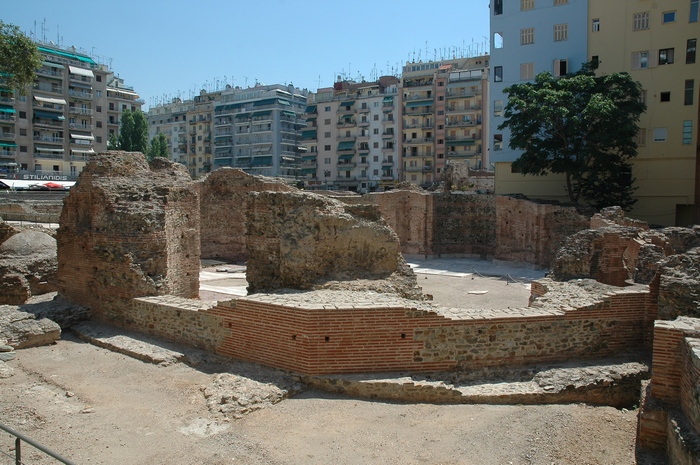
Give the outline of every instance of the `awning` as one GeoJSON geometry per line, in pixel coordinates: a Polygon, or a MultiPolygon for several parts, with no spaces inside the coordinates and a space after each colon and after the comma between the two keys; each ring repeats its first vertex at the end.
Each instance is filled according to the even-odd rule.
{"type": "Polygon", "coordinates": [[[89,77],[94,77],[94,74],[92,70],[71,66],[69,66],[69,72],[72,74],[89,77]]]}
{"type": "Polygon", "coordinates": [[[318,157],[314,154],[310,154],[312,155],[303,155],[302,157],[302,161],[309,162],[315,162],[317,158],[318,157]]]}
{"type": "Polygon", "coordinates": [[[316,172],[316,168],[302,168],[301,171],[302,174],[312,174],[316,172]]]}
{"type": "Polygon", "coordinates": [[[315,121],[317,119],[317,115],[308,115],[304,118],[308,121],[315,121]]]}
{"type": "Polygon", "coordinates": [[[70,137],[74,139],[90,140],[94,140],[95,139],[94,136],[90,135],[71,134],[70,133],[70,137]]]}
{"type": "Polygon", "coordinates": [[[341,116],[342,119],[351,119],[355,116],[352,114],[346,114],[341,116]]]}
{"type": "Polygon", "coordinates": [[[64,121],[65,117],[64,116],[60,114],[41,111],[34,111],[34,116],[37,117],[51,119],[60,121],[64,121]]]}
{"type": "Polygon", "coordinates": [[[301,134],[301,139],[304,140],[316,139],[317,135],[317,130],[313,129],[315,130],[303,130],[301,134]]]}
{"type": "Polygon", "coordinates": [[[252,161],[252,165],[255,166],[270,165],[272,162],[272,156],[264,156],[262,157],[258,157],[253,159],[252,161]]]}
{"type": "Polygon", "coordinates": [[[291,103],[288,101],[283,99],[279,99],[278,102],[280,104],[286,106],[291,106],[291,103]]]}
{"type": "Polygon", "coordinates": [[[354,154],[343,154],[339,156],[338,159],[344,161],[351,161],[354,156],[354,154]]]}
{"type": "Polygon", "coordinates": [[[338,144],[337,150],[340,151],[354,150],[355,141],[343,141],[338,144]]]}
{"type": "Polygon", "coordinates": [[[317,113],[317,105],[308,105],[305,110],[305,113],[314,114],[312,113],[317,113]]]}
{"type": "Polygon", "coordinates": [[[94,153],[96,152],[92,149],[75,149],[71,148],[71,152],[76,153],[84,154],[89,153],[94,153]]]}
{"type": "Polygon", "coordinates": [[[459,146],[474,145],[476,141],[473,139],[466,139],[464,140],[446,141],[446,145],[449,146],[459,146]]]}
{"type": "Polygon", "coordinates": [[[60,56],[65,57],[71,59],[76,60],[87,63],[93,65],[98,65],[94,61],[88,57],[81,55],[66,52],[45,47],[38,46],[39,52],[60,56]]]}
{"type": "Polygon", "coordinates": [[[43,151],[57,153],[63,153],[64,151],[64,149],[63,148],[59,148],[45,147],[35,146],[35,150],[39,151],[43,151]]]}
{"type": "Polygon", "coordinates": [[[285,110],[281,113],[285,116],[291,117],[293,118],[297,116],[295,112],[285,110]]]}
{"type": "Polygon", "coordinates": [[[394,96],[383,97],[383,103],[392,103],[394,98],[394,96]]]}
{"type": "Polygon", "coordinates": [[[354,101],[345,101],[340,104],[340,106],[351,106],[356,102],[354,101]]]}
{"type": "Polygon", "coordinates": [[[428,101],[408,102],[406,105],[407,108],[413,108],[423,106],[432,106],[434,101],[430,100],[428,101]]]}
{"type": "Polygon", "coordinates": [[[295,161],[295,159],[294,157],[283,156],[280,158],[284,161],[293,162],[295,161]]]}
{"type": "Polygon", "coordinates": [[[8,107],[0,107],[0,113],[14,113],[16,112],[14,108],[8,107]]]}
{"type": "Polygon", "coordinates": [[[17,144],[15,143],[0,142],[0,147],[8,147],[12,148],[13,147],[17,147],[17,144]]]}
{"type": "Polygon", "coordinates": [[[34,98],[38,101],[48,103],[63,105],[66,105],[66,101],[63,99],[44,97],[36,96],[35,94],[34,98]]]}
{"type": "Polygon", "coordinates": [[[248,113],[239,113],[234,116],[234,119],[240,119],[249,118],[251,115],[248,113]]]}
{"type": "Polygon", "coordinates": [[[65,66],[57,63],[47,62],[46,61],[42,63],[44,64],[42,65],[46,66],[59,69],[65,69],[65,66]]]}
{"type": "Polygon", "coordinates": [[[122,88],[109,88],[108,86],[107,90],[112,92],[125,94],[128,95],[132,95],[136,96],[138,95],[136,92],[122,88]]]}
{"type": "Polygon", "coordinates": [[[272,112],[271,110],[265,110],[263,111],[257,111],[252,114],[253,117],[270,116],[272,112]]]}

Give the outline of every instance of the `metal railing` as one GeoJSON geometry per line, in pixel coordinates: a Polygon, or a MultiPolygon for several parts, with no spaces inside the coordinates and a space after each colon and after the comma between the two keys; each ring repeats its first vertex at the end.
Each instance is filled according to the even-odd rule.
{"type": "MultiPolygon", "coordinates": [[[[0,428],[15,437],[15,458],[14,456],[15,465],[19,465],[23,464],[21,457],[21,453],[22,449],[21,445],[23,441],[51,457],[66,465],[76,465],[75,462],[71,461],[52,451],[46,447],[34,441],[21,433],[15,431],[4,424],[0,423],[0,428]]],[[[2,453],[11,457],[11,455],[4,452],[2,453]]]]}

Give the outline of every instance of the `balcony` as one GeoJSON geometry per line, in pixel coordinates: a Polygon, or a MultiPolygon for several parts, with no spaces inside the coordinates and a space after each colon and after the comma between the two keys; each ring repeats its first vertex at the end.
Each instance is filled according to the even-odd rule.
{"type": "Polygon", "coordinates": [[[360,121],[358,124],[359,127],[368,127],[369,125],[369,121],[360,121]]]}
{"type": "Polygon", "coordinates": [[[68,93],[69,96],[77,99],[86,100],[92,100],[92,92],[86,92],[75,90],[69,90],[68,93]]]}
{"type": "Polygon", "coordinates": [[[33,139],[35,141],[51,143],[57,143],[61,144],[63,143],[65,139],[60,137],[40,136],[34,136],[33,139]]]}
{"type": "Polygon", "coordinates": [[[64,120],[58,120],[46,118],[34,118],[33,124],[36,126],[48,127],[53,128],[58,128],[63,129],[64,125],[64,120]]]}
{"type": "Polygon", "coordinates": [[[358,112],[362,114],[363,113],[369,113],[370,111],[369,107],[365,106],[360,108],[358,111],[358,112]]]}
{"type": "Polygon", "coordinates": [[[63,153],[43,153],[35,152],[34,154],[34,158],[37,159],[45,159],[60,160],[64,159],[64,157],[63,153]]]}
{"type": "Polygon", "coordinates": [[[5,158],[9,158],[14,159],[16,156],[16,151],[15,149],[5,148],[1,148],[0,151],[0,159],[5,158]]]}
{"type": "Polygon", "coordinates": [[[70,107],[69,109],[69,113],[74,114],[90,116],[94,115],[94,111],[91,109],[79,107],[70,107]]]}
{"type": "Polygon", "coordinates": [[[394,179],[393,175],[385,175],[383,174],[380,179],[382,180],[380,181],[393,181],[394,179]]]}
{"type": "Polygon", "coordinates": [[[336,126],[339,128],[356,126],[356,120],[353,118],[343,118],[338,121],[336,126]]]}
{"type": "Polygon", "coordinates": [[[43,76],[45,76],[58,79],[63,79],[63,73],[62,71],[58,71],[53,68],[45,67],[44,67],[35,71],[36,74],[43,76]]]}
{"type": "Polygon", "coordinates": [[[85,76],[77,75],[70,73],[69,72],[70,77],[70,81],[86,84],[92,85],[94,78],[85,76]]]}
{"type": "Polygon", "coordinates": [[[74,129],[88,131],[92,131],[94,127],[92,126],[94,125],[83,124],[73,123],[69,123],[69,127],[70,129],[74,129]]]}
{"type": "Polygon", "coordinates": [[[395,147],[388,147],[384,146],[386,147],[382,147],[382,153],[386,154],[387,153],[394,153],[395,149],[395,147]]]}
{"type": "Polygon", "coordinates": [[[386,140],[387,139],[393,139],[395,136],[396,135],[392,132],[383,132],[382,135],[382,139],[386,140]]]}
{"type": "Polygon", "coordinates": [[[0,112],[0,122],[5,122],[14,123],[15,121],[15,115],[14,113],[10,113],[0,112]]]}
{"type": "Polygon", "coordinates": [[[393,160],[389,159],[383,159],[381,164],[383,165],[381,166],[393,166],[394,164],[393,160]]]}
{"type": "Polygon", "coordinates": [[[365,134],[361,133],[357,136],[357,140],[369,140],[370,136],[371,135],[367,132],[363,133],[365,134]]]}
{"type": "Polygon", "coordinates": [[[13,105],[15,100],[15,99],[11,97],[7,97],[0,95],[0,104],[13,105]]]}
{"type": "Polygon", "coordinates": [[[417,145],[428,144],[432,144],[432,143],[434,139],[431,137],[425,137],[427,138],[422,138],[410,139],[404,140],[404,145],[417,145]]]}
{"type": "Polygon", "coordinates": [[[4,132],[0,133],[0,140],[15,140],[15,134],[11,132],[4,132]]]}
{"type": "Polygon", "coordinates": [[[355,162],[343,161],[338,161],[336,166],[338,170],[342,170],[346,171],[355,168],[357,164],[355,162]]]}
{"type": "Polygon", "coordinates": [[[458,119],[455,119],[451,120],[447,120],[446,122],[446,126],[453,127],[467,127],[476,126],[477,124],[481,124],[481,120],[468,120],[458,119]]]}
{"type": "Polygon", "coordinates": [[[382,119],[382,123],[385,124],[393,124],[397,121],[395,119],[386,117],[382,119]]]}

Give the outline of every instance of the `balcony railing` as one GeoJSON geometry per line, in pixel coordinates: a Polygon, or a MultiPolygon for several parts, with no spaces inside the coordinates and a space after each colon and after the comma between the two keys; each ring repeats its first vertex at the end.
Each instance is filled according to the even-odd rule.
{"type": "Polygon", "coordinates": [[[89,131],[93,130],[93,125],[86,124],[70,123],[69,124],[69,128],[72,129],[82,130],[89,131]]]}
{"type": "Polygon", "coordinates": [[[52,85],[47,82],[40,82],[34,84],[33,88],[40,91],[58,94],[63,94],[63,86],[58,86],[52,85]]]}
{"type": "Polygon", "coordinates": [[[57,128],[63,128],[64,126],[63,122],[62,121],[58,121],[51,119],[35,119],[33,122],[34,125],[41,126],[45,126],[57,128]]]}
{"type": "Polygon", "coordinates": [[[0,158],[15,158],[16,156],[16,152],[15,150],[7,149],[0,149],[0,158]]]}
{"type": "Polygon", "coordinates": [[[65,139],[63,138],[58,137],[40,136],[34,136],[33,139],[35,141],[45,142],[52,143],[63,143],[65,139]]]}
{"type": "Polygon", "coordinates": [[[92,116],[95,112],[91,109],[78,107],[70,107],[68,111],[72,114],[76,114],[92,116]]]}
{"type": "Polygon", "coordinates": [[[1,133],[0,134],[0,139],[5,140],[15,140],[15,134],[10,132],[3,132],[1,133]]]}
{"type": "Polygon", "coordinates": [[[15,120],[15,114],[9,113],[0,113],[0,121],[7,122],[14,122],[15,120]]]}
{"type": "Polygon", "coordinates": [[[93,80],[93,78],[85,76],[70,74],[70,80],[72,81],[79,82],[87,84],[92,84],[93,80]]]}
{"type": "Polygon", "coordinates": [[[37,70],[36,69],[36,74],[62,79],[63,77],[63,73],[59,71],[57,71],[52,68],[49,69],[45,68],[41,68],[37,70]]]}
{"type": "Polygon", "coordinates": [[[37,101],[35,101],[32,107],[42,110],[63,111],[63,105],[56,104],[44,103],[37,101]]]}
{"type": "Polygon", "coordinates": [[[80,99],[92,100],[93,96],[93,94],[88,92],[69,90],[69,96],[80,99]]]}
{"type": "Polygon", "coordinates": [[[34,154],[34,158],[41,159],[64,159],[64,157],[63,153],[43,153],[35,152],[34,154]]]}
{"type": "Polygon", "coordinates": [[[0,96],[0,103],[5,104],[13,104],[15,99],[11,97],[4,97],[0,96]]]}

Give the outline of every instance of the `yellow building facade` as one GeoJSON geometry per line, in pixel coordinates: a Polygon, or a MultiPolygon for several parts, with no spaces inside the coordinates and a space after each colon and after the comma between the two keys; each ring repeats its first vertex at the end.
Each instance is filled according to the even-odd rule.
{"type": "MultiPolygon", "coordinates": [[[[638,200],[628,216],[646,221],[651,224],[667,226],[685,226],[694,222],[695,199],[699,109],[697,85],[700,81],[700,74],[695,51],[700,28],[698,21],[698,0],[588,0],[588,58],[599,62],[598,75],[624,71],[641,84],[647,109],[639,120],[638,155],[632,162],[636,189],[634,197],[638,200]]],[[[523,176],[512,171],[510,163],[498,163],[496,167],[496,190],[499,194],[522,193],[531,197],[566,200],[564,176],[551,175],[544,177],[523,176]]]]}

